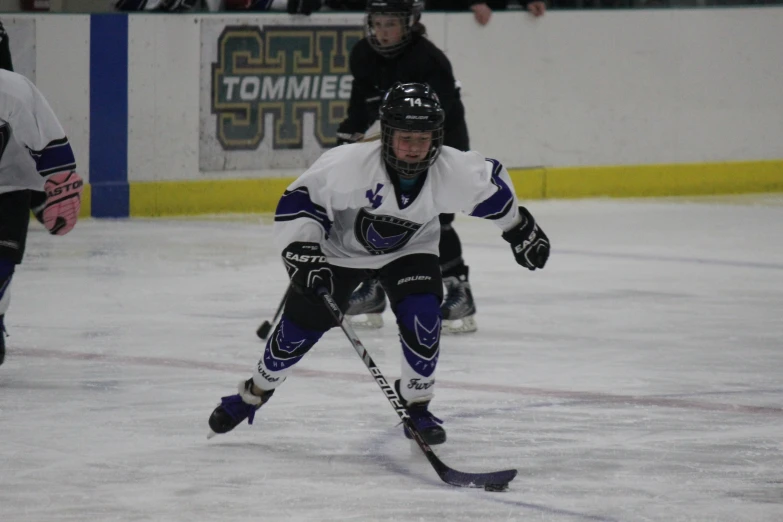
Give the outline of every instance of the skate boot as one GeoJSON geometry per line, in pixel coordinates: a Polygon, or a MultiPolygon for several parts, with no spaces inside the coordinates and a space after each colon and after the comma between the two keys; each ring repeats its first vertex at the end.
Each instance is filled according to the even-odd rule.
{"type": "Polygon", "coordinates": [[[382,314],[386,307],[386,294],[379,280],[377,279],[370,279],[363,282],[353,293],[350,298],[348,308],[345,314],[352,326],[356,328],[377,329],[383,326],[382,314]]]}
{"type": "MultiPolygon", "coordinates": [[[[436,445],[444,443],[447,438],[445,430],[441,425],[443,421],[433,415],[428,409],[430,401],[416,402],[408,404],[403,398],[400,392],[400,380],[395,380],[395,389],[400,399],[404,404],[411,419],[421,435],[424,441],[429,445],[436,445]]],[[[409,439],[413,439],[413,437],[407,428],[404,428],[404,434],[409,439]]]]}
{"type": "Polygon", "coordinates": [[[235,395],[224,397],[212,413],[209,419],[209,425],[212,431],[207,438],[211,438],[216,434],[223,434],[232,430],[247,418],[249,424],[253,423],[255,413],[261,406],[267,402],[275,390],[265,391],[260,396],[252,392],[253,382],[252,378],[246,381],[240,381],[238,388],[239,393],[235,395]]]}
{"type": "Polygon", "coordinates": [[[477,326],[474,317],[476,309],[467,275],[467,272],[464,275],[452,276],[444,278],[444,284],[446,288],[446,295],[441,306],[441,312],[443,321],[442,326],[442,332],[452,334],[469,333],[477,331],[477,326]]]}
{"type": "Polygon", "coordinates": [[[3,321],[4,321],[4,315],[0,315],[0,365],[2,365],[4,361],[5,353],[5,339],[6,333],[3,321]]]}

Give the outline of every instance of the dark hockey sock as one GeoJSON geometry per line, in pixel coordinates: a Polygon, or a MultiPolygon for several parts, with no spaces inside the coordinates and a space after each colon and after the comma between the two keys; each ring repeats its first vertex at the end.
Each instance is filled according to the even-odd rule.
{"type": "Polygon", "coordinates": [[[36,219],[42,224],[44,224],[43,217],[43,212],[46,202],[47,196],[45,192],[40,191],[36,191],[30,190],[30,207],[36,219]]]}
{"type": "Polygon", "coordinates": [[[3,364],[5,356],[5,328],[3,323],[5,310],[7,309],[8,299],[3,299],[14,272],[15,266],[13,262],[4,259],[0,259],[0,365],[3,364]]]}
{"type": "MultiPolygon", "coordinates": [[[[12,262],[4,259],[0,259],[0,299],[2,299],[9,284],[13,275],[16,265],[12,262]]],[[[4,313],[0,310],[0,314],[4,313]]]]}
{"type": "Polygon", "coordinates": [[[458,234],[450,224],[441,225],[441,230],[439,246],[439,261],[443,278],[455,276],[467,276],[467,268],[462,258],[462,252],[461,243],[458,234]]]}

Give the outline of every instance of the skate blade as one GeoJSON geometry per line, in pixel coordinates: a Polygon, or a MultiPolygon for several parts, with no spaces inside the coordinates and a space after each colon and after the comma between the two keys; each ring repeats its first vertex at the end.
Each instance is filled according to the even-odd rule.
{"type": "Polygon", "coordinates": [[[455,335],[469,333],[477,332],[477,325],[473,316],[469,316],[461,319],[451,320],[444,320],[442,324],[442,333],[455,335]]]}
{"type": "Polygon", "coordinates": [[[360,329],[379,329],[383,327],[383,319],[381,314],[373,313],[369,314],[360,314],[352,316],[346,316],[353,328],[360,329]]]}

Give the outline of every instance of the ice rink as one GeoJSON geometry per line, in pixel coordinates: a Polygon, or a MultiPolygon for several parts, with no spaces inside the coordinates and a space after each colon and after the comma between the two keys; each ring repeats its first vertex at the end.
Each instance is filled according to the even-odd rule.
{"type": "MultiPolygon", "coordinates": [[[[479,312],[477,334],[443,338],[433,411],[445,421],[449,441],[434,450],[449,466],[468,472],[517,467],[520,473],[505,494],[455,488],[441,482],[420,453],[402,435],[398,418],[339,329],[329,332],[258,414],[255,423],[207,441],[207,418],[222,395],[234,394],[238,380],[248,378],[264,347],[253,331],[273,315],[287,282],[265,217],[105,221],[83,220],[68,237],[51,237],[35,222],[29,238],[26,259],[14,278],[11,307],[6,317],[8,356],[0,371],[0,522],[219,521],[628,521],[783,521],[783,195],[702,199],[544,201],[527,204],[553,243],[548,268],[532,273],[518,266],[493,224],[469,218],[457,219],[479,312]]],[[[400,352],[392,315],[388,312],[383,330],[358,333],[388,379],[398,376],[400,352]]]]}

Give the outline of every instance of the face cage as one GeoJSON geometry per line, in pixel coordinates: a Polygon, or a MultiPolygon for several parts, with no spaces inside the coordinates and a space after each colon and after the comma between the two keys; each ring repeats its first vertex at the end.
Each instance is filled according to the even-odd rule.
{"type": "Polygon", "coordinates": [[[382,56],[387,57],[392,57],[398,54],[407,46],[411,39],[411,31],[412,21],[414,17],[413,13],[399,12],[378,12],[376,13],[368,13],[366,18],[365,31],[368,42],[375,51],[382,56]],[[399,18],[402,29],[401,41],[396,44],[384,47],[378,40],[372,25],[372,19],[374,15],[389,16],[395,16],[399,18]]]}
{"type": "Polygon", "coordinates": [[[398,173],[401,178],[408,179],[412,179],[424,172],[437,160],[442,148],[444,135],[444,131],[442,126],[432,130],[427,130],[407,129],[391,127],[387,125],[381,125],[382,152],[382,156],[385,163],[398,173]],[[398,159],[394,153],[393,140],[395,130],[407,132],[432,132],[432,140],[430,150],[424,160],[413,163],[409,163],[403,160],[398,159]]]}

